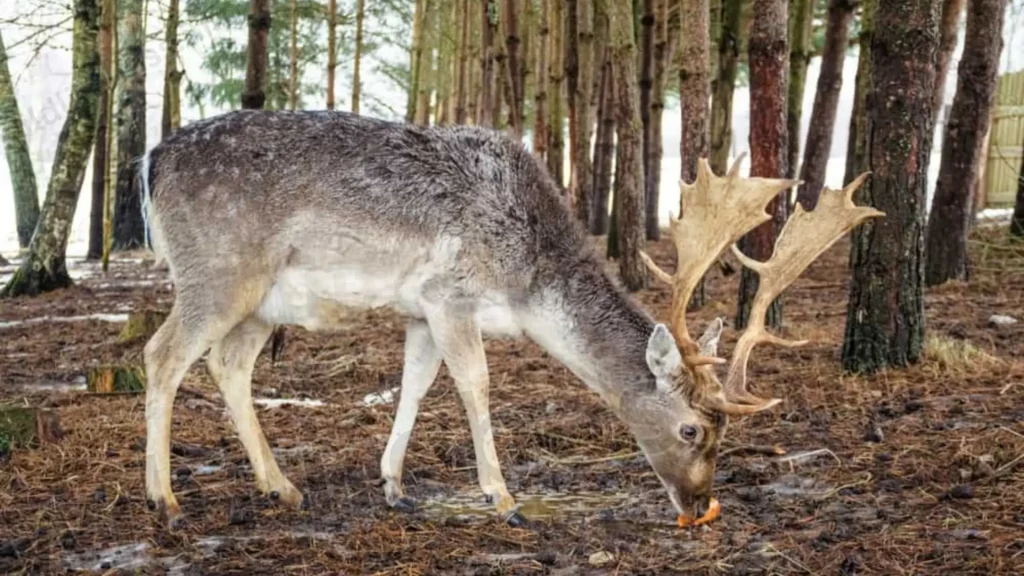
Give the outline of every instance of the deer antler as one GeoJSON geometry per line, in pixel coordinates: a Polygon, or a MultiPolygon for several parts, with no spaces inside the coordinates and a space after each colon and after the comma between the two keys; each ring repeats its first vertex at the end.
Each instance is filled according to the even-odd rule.
{"type": "Polygon", "coordinates": [[[740,156],[725,177],[717,177],[711,171],[706,159],[699,159],[696,181],[690,185],[680,182],[683,215],[680,219],[670,218],[670,229],[677,253],[678,265],[674,276],[664,272],[645,254],[641,255],[653,274],[673,287],[670,328],[683,353],[684,361],[703,390],[703,400],[708,407],[732,415],[749,414],[774,406],[781,399],[762,399],[746,391],[746,365],[753,347],[766,342],[789,347],[803,345],[806,341],[788,341],[766,332],[764,323],[767,306],[819,256],[843,235],[865,219],[885,215],[874,208],[854,206],[851,195],[867,179],[868,173],[863,174],[841,191],[823,190],[815,211],[807,212],[798,206],[780,234],[772,257],[764,263],[747,258],[735,246],[735,241],[770,217],[765,211],[766,205],[781,192],[799,183],[795,180],[738,177],[740,156]],[[732,355],[726,385],[722,387],[709,364],[725,363],[722,359],[700,356],[696,343],[687,330],[685,312],[693,291],[702,276],[728,245],[742,263],[759,274],[760,283],[752,305],[749,325],[740,338],[732,355]]]}

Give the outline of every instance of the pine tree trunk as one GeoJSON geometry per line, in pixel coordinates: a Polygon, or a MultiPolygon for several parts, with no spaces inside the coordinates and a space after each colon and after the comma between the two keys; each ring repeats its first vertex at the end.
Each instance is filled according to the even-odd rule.
{"type": "Polygon", "coordinates": [[[939,51],[936,64],[936,81],[933,92],[933,117],[938,123],[944,101],[946,81],[952,56],[956,49],[958,41],[958,29],[965,2],[965,0],[942,0],[942,10],[940,24],[940,38],[939,51]]]}
{"type": "Polygon", "coordinates": [[[593,0],[569,0],[566,31],[569,48],[567,63],[567,89],[570,123],[570,149],[571,163],[570,186],[577,219],[585,227],[589,227],[593,203],[593,164],[591,158],[591,139],[593,135],[593,125],[590,114],[591,91],[595,69],[593,26],[593,0]]]}
{"type": "MultiPolygon", "coordinates": [[[[850,182],[867,169],[867,139],[866,128],[868,111],[866,107],[867,98],[872,91],[872,43],[874,34],[876,12],[879,0],[861,0],[860,30],[858,40],[859,50],[857,71],[855,81],[854,101],[849,128],[844,177],[844,185],[850,182]]],[[[855,239],[864,227],[860,227],[851,232],[851,239],[855,239]]],[[[855,195],[855,201],[865,192],[862,187],[855,195]]],[[[853,242],[854,247],[859,243],[853,242]]]]}
{"type": "Polygon", "coordinates": [[[33,236],[23,263],[0,293],[2,297],[32,295],[69,286],[73,283],[66,269],[65,251],[78,198],[83,182],[89,155],[95,138],[100,86],[100,70],[97,40],[100,9],[96,0],[76,0],[73,7],[72,66],[71,91],[66,120],[59,137],[47,191],[36,232],[33,236]]]}
{"type": "Polygon", "coordinates": [[[807,71],[810,59],[813,16],[815,0],[789,0],[789,12],[790,66],[787,102],[788,106],[787,129],[789,135],[786,178],[793,178],[797,171],[799,162],[803,100],[806,84],[807,71]]]}
{"type": "Polygon", "coordinates": [[[493,113],[495,94],[495,77],[494,73],[495,61],[494,39],[497,33],[497,7],[496,0],[480,0],[482,8],[481,37],[481,54],[480,58],[481,74],[481,90],[479,96],[479,104],[477,110],[478,115],[476,121],[478,125],[486,127],[493,127],[494,123],[493,113]]]}
{"type": "Polygon", "coordinates": [[[179,55],[178,42],[178,28],[180,16],[179,0],[169,0],[167,17],[165,23],[165,63],[164,86],[161,127],[161,139],[166,138],[180,127],[181,118],[180,105],[180,84],[182,73],[177,67],[179,55]]]}
{"type": "Polygon", "coordinates": [[[89,239],[86,259],[95,260],[103,258],[105,251],[105,221],[108,180],[110,179],[109,158],[111,151],[108,147],[111,129],[110,122],[113,87],[112,81],[116,72],[113,68],[113,33],[115,4],[113,0],[101,0],[101,18],[98,30],[98,44],[100,67],[100,82],[99,107],[97,113],[97,131],[93,154],[89,239]]]}
{"type": "Polygon", "coordinates": [[[658,207],[658,188],[656,183],[651,180],[650,176],[653,172],[651,163],[654,156],[654,149],[657,145],[654,133],[655,129],[652,123],[653,109],[654,60],[655,28],[656,20],[655,15],[654,0],[642,0],[640,19],[640,79],[639,83],[640,97],[640,110],[643,127],[642,150],[645,177],[643,182],[645,222],[645,238],[652,239],[650,231],[652,221],[657,229],[658,207]]]}
{"type": "Polygon", "coordinates": [[[470,14],[471,10],[469,0],[463,0],[461,4],[461,33],[458,58],[458,73],[456,91],[456,101],[455,120],[456,124],[466,124],[467,116],[467,83],[469,48],[470,14]]]}
{"type": "Polygon", "coordinates": [[[646,238],[654,242],[660,239],[659,215],[661,167],[663,156],[663,137],[662,124],[665,105],[666,72],[675,52],[677,33],[669,33],[668,21],[670,0],[656,0],[656,37],[653,56],[654,62],[650,127],[651,133],[650,138],[651,146],[647,151],[645,171],[645,189],[647,202],[646,209],[646,238]]]}
{"type": "Polygon", "coordinates": [[[0,35],[0,130],[13,189],[17,233],[19,244],[22,248],[29,246],[39,218],[39,207],[37,185],[14,87],[10,74],[6,49],[0,35]]]}
{"type": "MultiPolygon", "coordinates": [[[[416,0],[415,4],[409,69],[411,78],[407,100],[406,115],[405,119],[408,124],[416,121],[418,105],[420,84],[422,80],[421,73],[424,48],[424,40],[425,26],[428,7],[428,0],[416,0]]],[[[329,82],[333,83],[333,72],[330,68],[332,62],[329,54],[329,82]]],[[[329,93],[329,97],[333,95],[333,86],[329,93]]],[[[337,0],[329,0],[333,5],[337,0]]],[[[333,24],[329,33],[333,34],[333,24]]],[[[332,39],[329,35],[329,45],[332,39]]]]}
{"type": "MultiPolygon", "coordinates": [[[[690,183],[695,182],[697,162],[699,158],[708,156],[710,148],[709,144],[710,88],[708,72],[710,64],[709,0],[682,0],[681,10],[680,57],[680,101],[682,122],[680,148],[681,180],[690,183]]],[[[705,282],[703,277],[694,290],[688,307],[692,309],[703,307],[706,299],[705,282]]],[[[678,214],[682,214],[684,208],[681,204],[678,214]]]]}
{"type": "Polygon", "coordinates": [[[270,0],[250,0],[250,14],[248,20],[248,38],[246,71],[244,91],[241,96],[241,105],[243,109],[263,109],[266,101],[266,88],[268,65],[268,34],[271,24],[270,0]]]}
{"type": "Polygon", "coordinates": [[[592,0],[592,5],[594,17],[593,23],[594,41],[593,47],[594,63],[594,71],[590,107],[590,123],[595,124],[599,122],[598,108],[600,108],[603,96],[600,85],[603,81],[602,70],[608,58],[608,45],[609,25],[607,13],[607,9],[603,7],[605,0],[592,0]]]}
{"type": "Polygon", "coordinates": [[[719,58],[718,73],[714,88],[711,111],[710,149],[710,165],[715,173],[721,175],[727,172],[732,138],[732,105],[741,41],[741,29],[743,0],[723,0],[722,29],[719,47],[719,58]]]}
{"type": "MultiPolygon", "coordinates": [[[[1010,224],[1009,231],[1011,238],[1020,239],[1024,239],[1024,162],[1022,162],[1018,179],[1018,186],[1015,201],[1015,205],[1010,224]]],[[[1021,146],[1024,147],[1024,142],[1021,146]]]]}
{"type": "Polygon", "coordinates": [[[720,53],[720,46],[722,35],[723,3],[728,0],[710,0],[709,7],[709,56],[710,60],[709,69],[709,76],[711,83],[711,92],[714,93],[719,70],[720,63],[719,59],[720,53]]]}
{"type": "MultiPolygon", "coordinates": [[[[592,215],[591,233],[595,235],[609,234],[609,256],[614,258],[618,250],[617,240],[612,239],[614,235],[609,219],[609,198],[611,191],[612,166],[615,149],[614,81],[611,60],[607,59],[602,66],[599,93],[600,103],[598,111],[597,134],[594,174],[594,203],[592,215]]],[[[604,0],[597,0],[596,4],[604,0]]]]}
{"type": "Polygon", "coordinates": [[[129,250],[143,247],[145,239],[144,225],[141,211],[141,193],[137,159],[146,152],[146,104],[145,81],[146,77],[144,43],[146,34],[143,25],[143,0],[117,0],[118,70],[117,129],[118,133],[116,203],[114,221],[114,250],[129,250]]]}
{"type": "Polygon", "coordinates": [[[365,11],[365,0],[357,0],[356,17],[355,50],[353,64],[353,79],[351,109],[354,114],[360,114],[361,81],[361,65],[363,46],[363,34],[365,11]]]}
{"type": "Polygon", "coordinates": [[[503,12],[503,24],[505,32],[506,58],[506,80],[512,97],[508,103],[511,128],[516,137],[521,137],[523,133],[522,121],[524,88],[522,82],[519,46],[520,42],[517,8],[517,0],[501,0],[503,12]]]}
{"type": "MultiPolygon", "coordinates": [[[[788,153],[787,110],[788,49],[787,44],[787,0],[754,0],[754,9],[748,50],[751,102],[750,125],[751,177],[783,178],[786,174],[788,153]]],[[[741,239],[740,249],[755,260],[764,261],[771,256],[778,233],[786,221],[788,189],[770,203],[766,211],[774,218],[758,226],[741,239]]],[[[758,287],[758,275],[744,266],[741,275],[735,327],[739,330],[747,326],[752,302],[758,287]]],[[[766,325],[778,329],[782,323],[781,296],[768,307],[766,325]]]]}
{"type": "Polygon", "coordinates": [[[494,29],[496,41],[494,48],[495,55],[493,63],[494,89],[492,93],[492,109],[491,113],[492,127],[502,130],[505,126],[502,111],[511,99],[511,88],[508,84],[507,61],[507,55],[504,41],[500,41],[504,36],[504,20],[496,15],[497,24],[494,29]]]}
{"type": "MultiPolygon", "coordinates": [[[[534,93],[534,124],[532,149],[535,157],[542,162],[546,161],[548,141],[548,128],[547,124],[549,117],[547,110],[548,101],[547,90],[549,75],[541,73],[537,75],[534,93]]],[[[547,59],[549,55],[548,44],[550,36],[549,15],[549,3],[556,0],[540,0],[540,11],[537,24],[536,70],[547,70],[547,59]]]]}
{"type": "Polygon", "coordinates": [[[615,90],[616,127],[618,142],[615,163],[615,202],[617,206],[617,225],[619,249],[619,270],[624,287],[629,290],[639,290],[647,286],[646,268],[639,255],[645,246],[643,182],[643,124],[641,119],[636,67],[637,50],[635,41],[632,10],[625,3],[611,2],[609,7],[611,28],[610,40],[615,90]]]}
{"type": "Polygon", "coordinates": [[[800,180],[805,181],[799,188],[797,199],[805,209],[809,210],[815,207],[823,185],[827,164],[831,149],[838,101],[843,81],[842,73],[848,41],[848,33],[853,14],[854,5],[852,0],[831,0],[830,4],[824,45],[822,51],[822,62],[811,117],[809,122],[804,161],[800,169],[800,180]]]}
{"type": "Polygon", "coordinates": [[[298,105],[298,86],[299,82],[298,69],[298,7],[297,0],[291,0],[290,8],[289,65],[288,104],[288,108],[293,111],[297,109],[298,105]]]}
{"type": "MultiPolygon", "coordinates": [[[[565,156],[563,119],[565,115],[563,104],[564,74],[565,69],[564,6],[565,0],[551,0],[549,19],[549,25],[551,32],[549,40],[548,74],[549,78],[547,90],[548,102],[548,114],[547,131],[548,141],[547,165],[549,173],[561,189],[565,186],[564,172],[565,156]]],[[[544,71],[538,70],[538,78],[544,71]]]]}
{"type": "Polygon", "coordinates": [[[842,359],[845,370],[869,374],[886,367],[903,366],[918,362],[924,342],[923,260],[924,202],[933,129],[932,100],[935,76],[934,61],[938,47],[938,0],[887,0],[879,3],[872,49],[872,89],[867,104],[866,146],[869,151],[871,177],[864,186],[866,203],[884,212],[884,218],[864,224],[853,251],[853,276],[851,281],[842,359]]]}
{"type": "Polygon", "coordinates": [[[967,237],[973,217],[973,195],[984,138],[989,126],[990,111],[994,101],[1002,42],[1002,34],[1006,0],[974,0],[967,6],[967,27],[963,54],[958,65],[957,89],[945,131],[941,153],[941,162],[927,229],[925,284],[935,286],[950,280],[968,280],[967,237]]]}
{"type": "Polygon", "coordinates": [[[441,74],[434,72],[434,41],[440,36],[435,29],[435,22],[440,16],[439,11],[436,7],[433,0],[425,0],[424,17],[420,46],[422,53],[418,63],[417,100],[415,110],[414,123],[421,125],[429,125],[431,112],[430,107],[431,95],[435,85],[441,74]]]}
{"type": "MultiPolygon", "coordinates": [[[[334,110],[336,106],[335,86],[336,82],[337,54],[337,0],[328,0],[327,13],[328,26],[327,59],[327,83],[326,106],[327,110],[334,110]]],[[[415,103],[416,87],[415,89],[416,75],[416,69],[414,57],[410,67],[412,78],[412,84],[409,92],[410,96],[407,101],[407,109],[406,122],[412,122],[412,108],[415,103]]],[[[423,0],[416,0],[415,22],[419,21],[423,0]]],[[[419,30],[414,27],[413,53],[416,49],[416,41],[419,30]]]]}

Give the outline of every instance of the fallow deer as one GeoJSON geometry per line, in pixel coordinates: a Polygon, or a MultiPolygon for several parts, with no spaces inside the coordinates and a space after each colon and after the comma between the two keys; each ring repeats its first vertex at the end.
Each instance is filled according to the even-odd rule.
{"type": "Polygon", "coordinates": [[[154,250],[167,261],[176,296],[167,319],[145,347],[147,440],[145,485],[148,501],[173,527],[182,514],[171,488],[169,455],[171,412],[176,392],[187,369],[208,350],[207,370],[217,383],[262,493],[296,507],[304,497],[279,469],[258,422],[250,394],[254,362],[275,325],[299,325],[311,330],[328,330],[345,323],[347,310],[387,306],[408,318],[400,396],[390,437],[380,463],[386,503],[400,510],[415,507],[402,488],[403,461],[420,403],[445,362],[468,414],[480,486],[506,522],[524,522],[502,476],[490,426],[484,336],[526,336],[578,375],[629,427],[681,516],[702,517],[710,505],[716,455],[728,416],[753,413],[775,405],[745,391],[745,367],[751,348],[759,342],[785,343],[763,330],[763,307],[828,246],[863,219],[880,214],[872,209],[854,207],[849,197],[863,177],[841,192],[826,191],[814,212],[795,211],[768,263],[740,260],[762,275],[749,330],[741,337],[724,387],[712,371],[723,322],[715,320],[699,340],[690,338],[684,308],[695,283],[728,246],[768,217],[764,205],[796,181],[739,177],[736,166],[724,177],[715,177],[702,159],[696,183],[681,186],[684,214],[670,225],[680,264],[672,277],[646,259],[654,274],[674,284],[671,328],[652,319],[608,276],[551,177],[520,144],[495,131],[470,127],[430,128],[360,117],[341,112],[273,112],[248,110],[229,113],[182,127],[143,157],[144,210],[154,250]]]}

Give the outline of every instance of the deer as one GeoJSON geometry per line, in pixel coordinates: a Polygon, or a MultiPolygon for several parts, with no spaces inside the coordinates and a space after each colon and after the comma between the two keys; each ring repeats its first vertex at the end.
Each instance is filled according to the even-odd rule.
{"type": "Polygon", "coordinates": [[[147,151],[140,162],[146,234],[153,251],[165,261],[175,290],[171,311],[144,348],[146,441],[145,484],[147,503],[173,530],[184,518],[170,485],[170,433],[173,402],[186,371],[206,353],[207,371],[217,385],[261,493],[282,504],[301,508],[305,497],[280,470],[254,411],[251,380],[257,356],[276,326],[295,325],[311,331],[332,331],[350,322],[354,310],[386,307],[406,321],[401,382],[392,428],[379,463],[385,503],[398,512],[414,511],[418,503],[403,490],[403,462],[420,406],[444,362],[469,420],[479,488],[501,521],[513,526],[527,525],[503,478],[490,421],[489,378],[484,339],[526,337],[564,365],[624,422],[659,479],[680,518],[704,519],[718,503],[711,494],[717,454],[728,420],[771,408],[782,400],[757,397],[746,389],[747,359],[757,343],[796,346],[765,331],[763,318],[766,305],[845,232],[881,212],[852,204],[852,195],[866,174],[841,191],[826,190],[813,212],[795,209],[767,262],[751,261],[733,246],[741,236],[769,219],[764,207],[798,180],[738,177],[739,159],[725,176],[716,176],[701,158],[694,183],[680,183],[683,212],[669,222],[679,264],[671,275],[642,255],[653,276],[672,285],[670,321],[658,323],[606,270],[556,182],[522,144],[498,130],[470,126],[426,127],[332,111],[239,110],[191,123],[147,151]],[[716,375],[717,347],[725,325],[719,317],[695,340],[687,329],[686,306],[697,281],[730,245],[741,263],[761,275],[750,324],[738,341],[724,385],[716,375]]]}

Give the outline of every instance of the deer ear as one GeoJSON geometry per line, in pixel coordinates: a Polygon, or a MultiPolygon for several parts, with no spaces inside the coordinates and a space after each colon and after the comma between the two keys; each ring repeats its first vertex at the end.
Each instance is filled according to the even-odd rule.
{"type": "Polygon", "coordinates": [[[724,328],[724,324],[721,318],[717,317],[709,324],[704,333],[698,341],[699,353],[701,356],[712,357],[717,357],[717,347],[724,328]]]}
{"type": "Polygon", "coordinates": [[[664,324],[659,323],[655,327],[648,341],[646,352],[646,360],[649,368],[659,384],[670,384],[671,379],[678,371],[682,363],[682,359],[676,343],[670,332],[664,324]]]}

